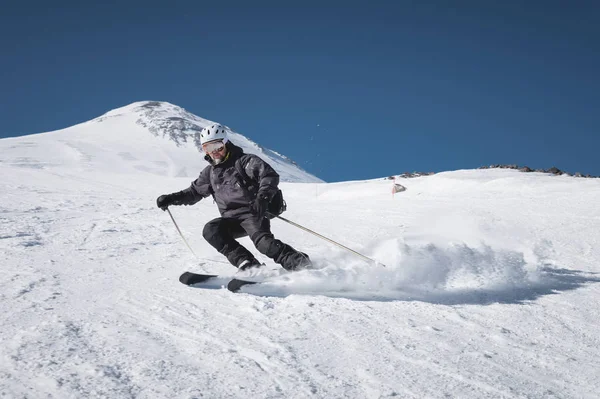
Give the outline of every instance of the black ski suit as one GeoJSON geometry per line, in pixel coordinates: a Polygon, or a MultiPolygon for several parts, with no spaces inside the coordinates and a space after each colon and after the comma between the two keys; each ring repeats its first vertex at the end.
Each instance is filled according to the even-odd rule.
{"type": "Polygon", "coordinates": [[[258,250],[288,270],[304,267],[309,261],[307,256],[275,238],[270,230],[270,221],[267,217],[260,219],[251,211],[251,206],[257,195],[264,195],[270,199],[277,191],[279,176],[271,166],[256,155],[244,153],[242,149],[230,142],[226,142],[227,154],[225,161],[215,165],[212,159],[207,154],[205,159],[211,164],[204,169],[188,189],[182,191],[184,204],[191,205],[206,197],[213,196],[222,217],[214,219],[206,224],[203,231],[204,238],[218,251],[227,257],[231,264],[238,267],[246,261],[258,263],[252,253],[235,240],[248,235],[258,250]],[[234,165],[238,159],[249,178],[258,182],[258,192],[251,192],[244,186],[242,177],[237,172],[234,165]]]}

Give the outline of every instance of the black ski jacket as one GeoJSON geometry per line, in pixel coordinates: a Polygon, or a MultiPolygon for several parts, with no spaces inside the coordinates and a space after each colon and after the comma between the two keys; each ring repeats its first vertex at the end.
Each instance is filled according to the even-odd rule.
{"type": "Polygon", "coordinates": [[[245,154],[242,149],[229,141],[225,144],[229,154],[222,163],[215,165],[210,156],[206,155],[205,159],[211,164],[202,170],[199,176],[188,189],[182,191],[185,195],[184,203],[191,205],[209,196],[213,195],[222,217],[235,217],[247,214],[251,212],[250,206],[258,194],[263,195],[270,199],[274,196],[278,189],[279,175],[270,165],[254,154],[245,154]],[[258,182],[258,191],[252,192],[244,187],[243,180],[236,170],[234,165],[238,159],[249,178],[258,182]]]}

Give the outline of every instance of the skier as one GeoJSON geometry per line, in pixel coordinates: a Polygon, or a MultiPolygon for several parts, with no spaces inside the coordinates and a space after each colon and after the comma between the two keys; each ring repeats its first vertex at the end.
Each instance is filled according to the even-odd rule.
{"type": "Polygon", "coordinates": [[[263,265],[251,253],[235,239],[249,236],[257,250],[270,258],[287,270],[296,270],[310,267],[311,263],[308,256],[277,239],[271,234],[269,215],[267,211],[270,201],[278,191],[279,176],[271,166],[256,155],[244,153],[242,149],[229,142],[225,126],[218,124],[202,128],[200,139],[205,158],[211,164],[202,170],[198,178],[186,189],[175,193],[162,195],[157,198],[157,206],[164,211],[171,205],[193,205],[202,199],[212,195],[222,216],[208,222],[203,228],[203,236],[217,251],[226,256],[230,263],[242,270],[263,265]],[[252,190],[245,186],[244,179],[235,167],[236,162],[240,163],[248,178],[256,182],[258,189],[252,190]]]}

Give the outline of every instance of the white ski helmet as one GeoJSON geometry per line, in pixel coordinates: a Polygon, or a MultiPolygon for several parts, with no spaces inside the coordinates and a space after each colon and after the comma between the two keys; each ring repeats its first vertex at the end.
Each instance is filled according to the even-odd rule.
{"type": "Polygon", "coordinates": [[[225,143],[228,141],[227,132],[225,127],[219,124],[213,124],[215,125],[210,125],[203,128],[200,132],[200,139],[201,145],[212,141],[221,140],[225,143]]]}

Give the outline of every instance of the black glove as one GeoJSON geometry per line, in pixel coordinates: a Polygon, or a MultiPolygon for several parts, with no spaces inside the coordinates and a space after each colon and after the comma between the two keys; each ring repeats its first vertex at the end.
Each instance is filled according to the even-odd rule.
{"type": "Polygon", "coordinates": [[[164,195],[159,196],[157,199],[157,206],[165,212],[170,205],[188,205],[190,201],[187,201],[187,195],[185,191],[180,191],[180,192],[164,195]]]}
{"type": "Polygon", "coordinates": [[[263,219],[265,217],[268,207],[269,202],[269,198],[266,195],[262,194],[258,194],[251,207],[252,213],[256,215],[259,219],[263,219]]]}

